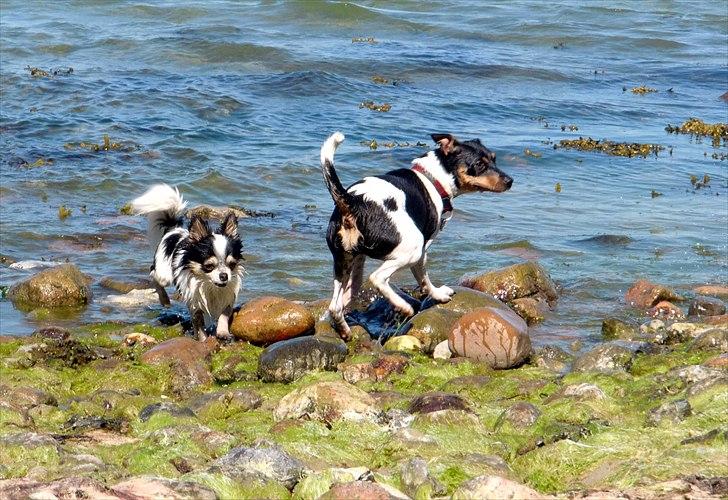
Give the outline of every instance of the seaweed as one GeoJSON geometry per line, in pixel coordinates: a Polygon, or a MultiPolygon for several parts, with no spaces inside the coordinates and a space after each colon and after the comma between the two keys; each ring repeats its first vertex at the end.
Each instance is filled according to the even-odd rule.
{"type": "Polygon", "coordinates": [[[382,112],[388,112],[391,108],[391,104],[387,103],[377,104],[370,100],[366,100],[359,104],[359,108],[365,108],[369,109],[373,111],[382,112]]]}
{"type": "Polygon", "coordinates": [[[379,42],[373,37],[352,37],[352,43],[363,43],[376,44],[379,42]]]}
{"type": "Polygon", "coordinates": [[[578,131],[579,129],[577,125],[573,124],[568,124],[570,125],[561,125],[561,129],[562,131],[566,131],[567,129],[570,131],[578,131]]]}
{"type": "Polygon", "coordinates": [[[651,192],[651,198],[655,198],[663,195],[664,194],[653,189],[651,192]]]}
{"type": "Polygon", "coordinates": [[[697,118],[691,117],[681,125],[674,125],[668,124],[665,128],[666,132],[670,133],[679,134],[691,135],[697,138],[707,137],[711,137],[713,147],[719,147],[722,139],[724,143],[728,142],[728,123],[722,123],[708,124],[697,118]]]}
{"type": "Polygon", "coordinates": [[[64,145],[64,148],[68,150],[73,150],[77,148],[86,149],[93,152],[108,151],[130,152],[140,150],[141,146],[130,141],[116,142],[112,142],[108,134],[104,134],[100,145],[95,143],[83,141],[78,143],[69,142],[64,145]]]}
{"type": "Polygon", "coordinates": [[[426,148],[430,146],[427,143],[419,141],[415,143],[394,141],[382,143],[379,143],[375,138],[370,140],[366,140],[360,141],[360,144],[367,147],[372,150],[376,150],[379,146],[390,149],[397,147],[413,147],[426,148]]]}
{"type": "Polygon", "coordinates": [[[560,193],[562,189],[561,185],[558,181],[555,185],[555,191],[556,193],[560,193]]]}
{"type": "Polygon", "coordinates": [[[536,158],[541,158],[543,154],[534,152],[528,148],[525,148],[524,151],[524,155],[536,158]]]}
{"type": "Polygon", "coordinates": [[[29,72],[31,77],[40,77],[63,76],[67,76],[71,75],[74,71],[72,67],[64,68],[55,68],[48,71],[42,69],[37,67],[31,67],[29,64],[25,69],[29,72]]]}
{"type": "Polygon", "coordinates": [[[644,85],[640,85],[642,86],[632,88],[631,91],[632,93],[642,95],[649,93],[656,93],[658,89],[648,87],[644,85]]]}
{"type": "Polygon", "coordinates": [[[72,210],[66,207],[66,205],[60,205],[58,209],[58,215],[60,220],[64,220],[70,216],[72,215],[72,210]]]}
{"type": "Polygon", "coordinates": [[[638,156],[645,157],[651,154],[657,155],[659,151],[664,150],[664,146],[656,144],[642,143],[620,143],[607,140],[595,140],[590,137],[584,138],[579,136],[579,139],[569,140],[561,140],[558,145],[554,145],[555,149],[561,148],[570,149],[575,149],[583,151],[596,151],[615,156],[633,157],[638,156]]]}
{"type": "Polygon", "coordinates": [[[133,215],[133,212],[131,203],[126,203],[119,209],[119,213],[123,215],[133,215]]]}

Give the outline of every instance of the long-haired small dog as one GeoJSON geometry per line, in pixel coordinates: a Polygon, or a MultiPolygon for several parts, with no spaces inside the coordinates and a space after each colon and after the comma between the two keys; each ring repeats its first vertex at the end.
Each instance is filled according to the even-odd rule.
{"type": "Polygon", "coordinates": [[[463,193],[484,191],[501,192],[510,189],[513,180],[495,166],[495,154],[483,145],[479,139],[459,141],[449,134],[431,134],[439,148],[413,160],[411,168],[395,170],[379,176],[367,177],[353,184],[347,190],[343,187],[334,168],[333,159],[337,147],[344,139],[344,135],[337,131],[323,143],[321,150],[321,165],[326,185],[336,205],[328,225],[327,242],[334,259],[334,292],[329,308],[333,325],[343,339],[347,339],[351,333],[344,316],[344,309],[359,290],[366,256],[384,261],[368,278],[397,311],[407,316],[414,314],[413,308],[390,287],[389,278],[399,269],[408,267],[425,293],[437,302],[449,302],[454,291],[446,286],[434,287],[426,272],[427,249],[452,213],[451,199],[463,193]]]}
{"type": "Polygon", "coordinates": [[[242,264],[242,244],[239,236],[237,218],[232,212],[228,213],[218,228],[212,231],[206,221],[196,215],[191,218],[188,228],[183,228],[183,219],[187,205],[177,189],[165,184],[152,186],[145,194],[132,201],[132,209],[135,214],[148,216],[148,237],[155,255],[150,274],[162,305],[166,307],[171,303],[164,287],[174,285],[189,309],[193,327],[200,341],[205,340],[205,319],[217,320],[216,337],[230,339],[229,326],[233,306],[241,286],[242,264]]]}

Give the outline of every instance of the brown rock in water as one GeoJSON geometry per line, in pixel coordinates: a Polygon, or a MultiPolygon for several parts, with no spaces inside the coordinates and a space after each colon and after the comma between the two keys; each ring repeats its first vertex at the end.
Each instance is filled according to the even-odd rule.
{"type": "Polygon", "coordinates": [[[625,300],[630,306],[642,309],[646,309],[656,305],[659,301],[679,301],[684,299],[671,289],[660,285],[657,285],[646,280],[639,280],[625,293],[625,300]]]}
{"type": "MultiPolygon", "coordinates": [[[[454,294],[449,302],[442,304],[436,304],[431,309],[451,311],[459,316],[480,308],[485,307],[491,307],[507,309],[507,305],[490,294],[462,286],[453,286],[454,294]]],[[[425,309],[425,312],[430,309],[425,309]]]]}
{"type": "Polygon", "coordinates": [[[459,395],[436,391],[422,394],[414,399],[411,403],[408,410],[411,413],[419,413],[423,414],[448,409],[470,411],[469,404],[459,395]]]}
{"type": "Polygon", "coordinates": [[[492,368],[501,369],[514,367],[524,362],[531,352],[531,345],[526,322],[512,311],[487,307],[475,310],[463,316],[454,324],[449,336],[449,347],[453,354],[488,363],[492,368]]]}
{"type": "Polygon", "coordinates": [[[165,341],[142,354],[141,361],[148,364],[172,366],[174,377],[172,381],[172,388],[174,392],[181,394],[196,386],[211,384],[213,379],[209,369],[209,361],[211,354],[219,348],[217,340],[211,337],[205,342],[199,342],[187,337],[179,337],[165,341]]]}
{"type": "Polygon", "coordinates": [[[450,331],[454,322],[459,318],[460,314],[447,309],[434,307],[425,310],[417,314],[410,320],[411,327],[406,334],[417,338],[423,344],[423,352],[427,354],[432,353],[437,345],[441,342],[447,339],[450,331]]]}
{"type": "Polygon", "coordinates": [[[647,315],[651,317],[665,319],[682,319],[686,317],[682,309],[668,301],[663,300],[659,302],[647,311],[647,315]]]}
{"type": "Polygon", "coordinates": [[[558,297],[557,289],[547,272],[542,266],[535,262],[530,261],[524,263],[516,264],[503,269],[489,272],[480,275],[463,277],[460,282],[461,285],[488,293],[505,302],[525,297],[534,296],[541,296],[550,304],[554,304],[558,297]]]}
{"type": "Polygon", "coordinates": [[[541,323],[544,319],[549,310],[548,303],[543,298],[523,297],[509,302],[514,311],[526,321],[529,326],[541,323]]]}
{"type": "Polygon", "coordinates": [[[12,286],[8,292],[8,297],[18,308],[51,307],[68,307],[85,305],[91,300],[92,294],[85,275],[74,264],[65,264],[44,270],[19,283],[12,286]]]}
{"type": "Polygon", "coordinates": [[[309,310],[305,307],[280,297],[266,296],[252,300],[244,305],[239,311],[234,314],[230,331],[236,338],[248,341],[254,344],[265,345],[299,336],[313,330],[315,323],[314,317],[309,310]]]}
{"type": "Polygon", "coordinates": [[[718,316],[726,314],[726,307],[722,300],[713,297],[697,296],[690,303],[688,314],[690,316],[718,316]]]}
{"type": "Polygon", "coordinates": [[[693,290],[696,294],[700,295],[704,295],[724,298],[728,298],[728,286],[722,285],[704,285],[693,288],[693,290]]]}
{"type": "Polygon", "coordinates": [[[728,91],[727,91],[719,97],[721,99],[727,102],[728,102],[728,91]]]}

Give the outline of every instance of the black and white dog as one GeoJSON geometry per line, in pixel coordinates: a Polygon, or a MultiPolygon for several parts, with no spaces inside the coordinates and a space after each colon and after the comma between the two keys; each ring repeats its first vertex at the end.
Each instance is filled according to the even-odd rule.
{"type": "Polygon", "coordinates": [[[321,166],[326,184],[335,204],[328,227],[327,242],[334,259],[334,292],[329,308],[333,325],[342,338],[348,339],[350,331],[344,316],[344,309],[360,289],[366,256],[384,261],[369,277],[373,284],[398,312],[410,317],[414,313],[413,308],[390,287],[389,280],[393,273],[402,268],[409,267],[422,290],[437,302],[449,302],[454,291],[446,286],[434,287],[426,271],[427,249],[452,212],[451,200],[460,194],[479,191],[503,192],[511,188],[513,179],[497,168],[495,155],[478,140],[459,141],[449,134],[431,134],[432,139],[439,144],[439,148],[413,160],[411,169],[399,169],[377,176],[365,178],[344,189],[333,166],[334,152],[345,136],[337,131],[325,141],[321,149],[321,166]]]}
{"type": "Polygon", "coordinates": [[[193,215],[186,230],[183,225],[186,203],[177,189],[165,184],[152,186],[145,194],[132,201],[132,209],[135,214],[146,215],[148,220],[148,238],[154,252],[154,259],[150,273],[162,305],[166,307],[170,305],[170,300],[164,288],[173,284],[190,310],[193,327],[200,341],[205,340],[205,319],[217,320],[216,333],[217,338],[230,338],[229,323],[233,306],[241,286],[241,276],[244,270],[240,262],[242,258],[242,244],[239,236],[237,217],[230,211],[214,233],[202,218],[193,215]]]}

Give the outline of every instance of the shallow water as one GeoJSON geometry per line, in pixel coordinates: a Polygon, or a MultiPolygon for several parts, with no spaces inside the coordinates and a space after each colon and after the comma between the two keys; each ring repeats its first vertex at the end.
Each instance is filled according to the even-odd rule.
{"type": "MultiPolygon", "coordinates": [[[[695,284],[728,281],[728,183],[726,162],[710,156],[727,150],[690,137],[666,134],[664,127],[696,116],[710,123],[727,121],[728,105],[718,97],[728,90],[725,5],[720,2],[568,2],[517,1],[488,6],[483,2],[412,1],[344,3],[302,1],[153,3],[80,1],[34,4],[4,0],[0,20],[1,253],[17,259],[70,260],[97,280],[104,275],[132,281],[144,277],[149,264],[142,220],[118,214],[120,207],[155,181],[177,184],[191,203],[232,204],[274,213],[276,217],[241,220],[248,269],[242,299],[274,293],[297,299],[323,298],[330,293],[331,261],[323,236],[332,205],[316,162],[321,141],[335,129],[348,135],[336,158],[343,181],[404,166],[426,150],[417,146],[386,148],[381,144],[429,142],[429,133],[447,131],[464,138],[478,137],[498,154],[498,165],[516,179],[512,191],[501,195],[468,195],[455,200],[456,214],[430,252],[430,271],[435,283],[455,283],[462,274],[501,266],[537,257],[565,289],[556,312],[533,332],[535,343],[598,339],[600,318],[621,309],[624,289],[641,276],[686,289],[695,284]],[[552,148],[552,142],[581,136],[618,141],[658,143],[668,148],[656,157],[626,158],[552,148]],[[65,143],[101,142],[104,134],[129,146],[126,151],[92,152],[64,147],[65,143]],[[31,77],[27,65],[48,69],[73,67],[71,75],[31,77]],[[358,108],[364,99],[393,105],[387,114],[358,108]],[[711,176],[709,188],[694,190],[689,176],[711,176]],[[629,89],[644,84],[659,92],[635,95],[629,89]],[[73,210],[69,219],[58,219],[60,204],[73,210]],[[352,43],[352,37],[375,37],[376,43],[352,43]],[[374,83],[372,76],[379,74],[398,85],[374,83]],[[52,165],[29,168],[39,158],[52,159],[52,165]],[[604,234],[628,236],[618,241],[594,237],[604,234]],[[360,142],[374,139],[381,145],[375,151],[360,142]]],[[[82,313],[63,320],[72,323],[112,318],[130,321],[152,320],[158,309],[101,312],[105,290],[95,285],[96,301],[82,313]]],[[[27,334],[40,323],[1,301],[0,334],[27,334]]],[[[31,273],[1,267],[0,285],[9,285],[31,273]]],[[[410,273],[400,273],[394,281],[411,285],[410,273]]]]}

